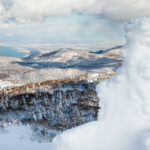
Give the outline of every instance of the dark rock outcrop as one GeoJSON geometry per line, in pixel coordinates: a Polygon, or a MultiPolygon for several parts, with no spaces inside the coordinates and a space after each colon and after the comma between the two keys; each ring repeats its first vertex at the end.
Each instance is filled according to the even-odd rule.
{"type": "Polygon", "coordinates": [[[38,137],[38,141],[45,140],[50,140],[57,134],[54,131],[60,132],[70,128],[75,127],[88,122],[96,120],[97,118],[99,107],[99,100],[95,90],[97,82],[90,83],[85,80],[81,80],[79,81],[49,81],[38,84],[30,84],[23,86],[5,89],[0,92],[0,121],[2,127],[4,123],[6,123],[30,125],[33,131],[34,138],[37,139],[38,137]]]}

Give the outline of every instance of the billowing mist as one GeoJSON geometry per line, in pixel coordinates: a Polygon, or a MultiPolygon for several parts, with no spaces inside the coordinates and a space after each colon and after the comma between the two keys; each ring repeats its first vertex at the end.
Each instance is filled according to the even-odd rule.
{"type": "Polygon", "coordinates": [[[54,140],[54,144],[56,145],[56,150],[96,150],[146,150],[150,149],[150,97],[149,93],[150,87],[150,28],[150,18],[140,18],[129,22],[125,27],[127,44],[123,50],[122,49],[122,54],[124,58],[124,62],[122,67],[118,71],[116,77],[112,79],[99,84],[97,88],[97,92],[101,101],[100,100],[100,105],[101,109],[99,113],[99,120],[96,122],[87,124],[75,129],[66,132],[54,140]]]}

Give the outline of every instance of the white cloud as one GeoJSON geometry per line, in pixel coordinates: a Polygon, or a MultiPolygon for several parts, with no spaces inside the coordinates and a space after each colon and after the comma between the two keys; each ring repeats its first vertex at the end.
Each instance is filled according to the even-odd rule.
{"type": "Polygon", "coordinates": [[[0,18],[3,18],[3,21],[9,20],[21,23],[24,23],[32,21],[43,21],[43,19],[49,16],[66,15],[70,15],[73,10],[78,11],[87,14],[100,15],[104,15],[111,18],[111,19],[124,20],[141,16],[150,15],[150,1],[148,0],[128,0],[124,1],[118,0],[0,0],[0,18]]]}
{"type": "Polygon", "coordinates": [[[143,17],[145,18],[136,19],[127,24],[126,29],[126,33],[127,43],[125,47],[122,51],[123,58],[124,58],[122,67],[120,69],[117,73],[117,76],[113,79],[101,82],[97,88],[97,92],[100,100],[100,105],[99,120],[67,131],[55,138],[53,142],[54,146],[57,146],[52,150],[150,150],[150,97],[149,93],[150,87],[150,40],[149,36],[150,34],[150,17],[143,17]]]}
{"type": "Polygon", "coordinates": [[[15,25],[14,23],[2,25],[2,23],[0,27],[0,41],[5,43],[10,42],[15,42],[19,43],[30,42],[28,43],[35,42],[37,43],[42,42],[50,42],[54,41],[57,42],[59,41],[64,42],[62,41],[70,42],[74,40],[78,41],[83,40],[94,40],[92,41],[99,39],[99,41],[103,40],[108,41],[122,41],[123,39],[124,32],[123,31],[123,24],[112,21],[109,20],[104,18],[98,19],[91,16],[80,16],[76,14],[74,14],[74,15],[62,17],[56,17],[48,18],[45,22],[39,23],[32,23],[15,25]],[[12,35],[13,36],[8,36],[8,35],[12,35]]]}
{"type": "Polygon", "coordinates": [[[124,1],[116,0],[107,0],[104,2],[103,9],[103,13],[108,16],[114,19],[123,20],[127,20],[133,18],[139,17],[142,16],[146,16],[150,15],[150,1],[148,0],[128,0],[124,1]]]}
{"type": "MultiPolygon", "coordinates": [[[[43,34],[38,32],[44,29],[41,28],[45,28],[46,31],[45,33],[48,40],[50,36],[54,37],[54,35],[59,37],[62,32],[62,38],[66,37],[66,33],[68,37],[73,35],[75,38],[81,36],[86,37],[90,36],[90,37],[98,35],[96,38],[106,37],[113,38],[118,37],[120,32],[120,39],[124,35],[122,34],[123,30],[122,28],[125,22],[132,18],[150,15],[150,0],[127,0],[123,1],[119,0],[0,0],[0,32],[8,32],[7,29],[12,29],[11,32],[14,36],[17,35],[16,38],[11,38],[18,40],[18,35],[20,39],[26,37],[27,39],[31,39],[27,37],[32,37],[33,39],[37,35],[43,34]],[[40,29],[35,30],[35,29],[31,30],[27,27],[34,25],[40,29]],[[77,13],[79,17],[79,20],[74,17],[74,12],[78,12],[77,13]],[[25,37],[22,33],[20,26],[26,27],[21,29],[25,31],[25,37]],[[32,33],[32,36],[27,36],[26,32],[27,33],[32,33]],[[43,22],[44,20],[47,25],[45,26],[43,22]],[[59,16],[66,16],[63,18],[57,16],[59,16]],[[46,32],[51,30],[53,32],[46,32]],[[55,17],[55,19],[50,19],[55,17]],[[71,17],[68,19],[69,15],[71,17]]],[[[2,41],[8,39],[1,38],[2,41]]],[[[43,39],[44,36],[39,36],[43,39]]]]}

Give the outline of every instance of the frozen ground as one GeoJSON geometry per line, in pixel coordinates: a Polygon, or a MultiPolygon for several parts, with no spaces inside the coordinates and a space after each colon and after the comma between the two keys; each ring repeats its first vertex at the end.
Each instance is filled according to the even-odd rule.
{"type": "Polygon", "coordinates": [[[108,51],[102,54],[97,54],[85,52],[83,52],[76,50],[67,50],[69,49],[54,51],[52,52],[40,53],[35,52],[21,59],[22,58],[2,57],[0,55],[0,80],[2,80],[6,82],[18,83],[37,82],[41,82],[47,80],[54,80],[68,78],[74,78],[78,76],[90,75],[95,74],[103,74],[101,75],[115,74],[116,69],[121,65],[121,57],[119,53],[121,49],[117,48],[108,51]]]}
{"type": "Polygon", "coordinates": [[[4,87],[8,87],[9,85],[9,87],[13,85],[11,84],[13,83],[7,82],[0,80],[0,90],[4,88],[4,87]]]}

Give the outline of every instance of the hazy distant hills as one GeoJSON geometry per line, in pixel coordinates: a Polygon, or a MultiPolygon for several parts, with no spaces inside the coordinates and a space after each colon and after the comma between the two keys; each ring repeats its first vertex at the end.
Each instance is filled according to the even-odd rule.
{"type": "Polygon", "coordinates": [[[119,56],[118,50],[120,50],[120,47],[115,47],[117,48],[110,49],[104,52],[99,55],[98,52],[100,51],[91,53],[78,51],[76,50],[64,50],[66,49],[51,52],[45,53],[35,53],[26,57],[24,57],[22,62],[19,62],[20,65],[28,66],[39,69],[40,68],[69,68],[86,69],[98,69],[107,67],[111,67],[115,68],[116,65],[118,65],[118,63],[121,63],[120,54],[119,56]]]}
{"type": "Polygon", "coordinates": [[[92,51],[89,53],[100,54],[107,53],[107,52],[118,49],[122,49],[123,47],[123,45],[118,45],[120,46],[115,46],[115,47],[104,50],[101,50],[93,52],[92,51]]]}
{"type": "Polygon", "coordinates": [[[70,49],[60,49],[56,51],[50,52],[44,52],[35,51],[33,52],[29,55],[23,58],[2,57],[1,55],[0,60],[0,76],[2,79],[0,78],[0,80],[15,82],[22,82],[20,83],[29,82],[40,82],[46,80],[57,79],[69,77],[74,77],[79,76],[85,74],[89,74],[101,73],[106,74],[111,73],[115,73],[115,70],[121,65],[122,59],[120,55],[120,51],[121,47],[117,47],[108,50],[103,53],[99,54],[95,53],[82,52],[82,51],[70,49]]]}

